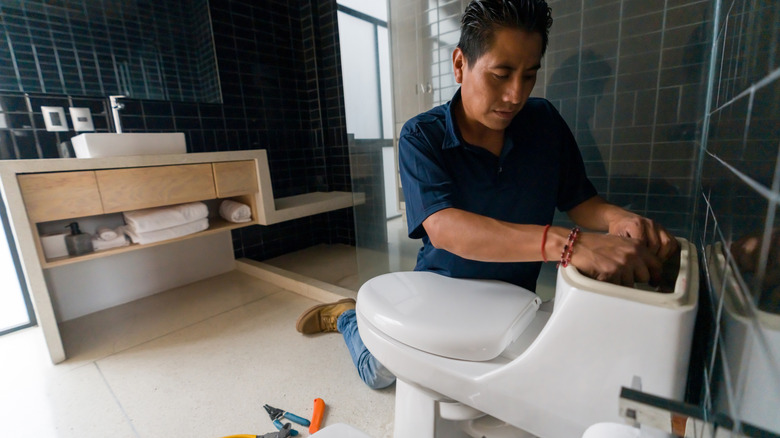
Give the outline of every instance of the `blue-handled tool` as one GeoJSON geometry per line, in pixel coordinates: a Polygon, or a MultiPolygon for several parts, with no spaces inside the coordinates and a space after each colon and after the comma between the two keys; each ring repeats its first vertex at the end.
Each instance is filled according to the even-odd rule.
{"type": "MultiPolygon", "coordinates": [[[[280,420],[284,418],[308,428],[310,421],[304,418],[291,413],[271,406],[267,404],[263,406],[267,412],[272,420],[275,427],[280,430],[283,426],[280,420]]],[[[291,429],[291,435],[293,436],[297,435],[297,431],[291,429]]]]}

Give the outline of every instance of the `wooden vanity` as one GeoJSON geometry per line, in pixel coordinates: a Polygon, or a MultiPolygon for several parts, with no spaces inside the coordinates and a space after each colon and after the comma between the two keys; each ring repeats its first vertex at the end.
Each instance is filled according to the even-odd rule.
{"type": "Polygon", "coordinates": [[[316,192],[274,200],[266,150],[167,155],[155,155],[74,159],[18,160],[0,161],[0,184],[38,322],[43,332],[53,363],[67,359],[52,302],[50,270],[85,261],[87,268],[102,258],[215,234],[250,225],[266,225],[347,207],[364,202],[363,195],[346,192],[316,192]],[[145,245],[137,244],[80,255],[46,259],[40,238],[47,225],[65,221],[107,217],[131,210],[185,203],[203,200],[209,207],[209,229],[191,235],[145,245]],[[217,204],[226,198],[251,206],[252,221],[243,223],[231,223],[219,217],[217,204]]]}
{"type": "Polygon", "coordinates": [[[17,179],[42,266],[46,268],[133,250],[149,245],[133,245],[81,255],[49,259],[45,257],[40,242],[41,226],[50,221],[68,220],[141,209],[216,199],[230,199],[249,205],[252,212],[253,221],[244,223],[230,223],[211,213],[209,229],[201,233],[209,234],[257,223],[258,167],[254,160],[237,161],[196,164],[152,166],[76,171],[41,172],[18,174],[17,179]]]}

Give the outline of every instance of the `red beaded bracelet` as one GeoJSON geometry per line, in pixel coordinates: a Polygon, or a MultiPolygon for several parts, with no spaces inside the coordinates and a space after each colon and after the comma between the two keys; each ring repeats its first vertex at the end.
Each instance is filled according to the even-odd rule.
{"type": "Polygon", "coordinates": [[[542,237],[541,245],[541,249],[542,257],[544,262],[548,262],[548,260],[545,253],[545,247],[547,236],[548,231],[551,225],[549,224],[545,226],[542,237]]]}
{"type": "Polygon", "coordinates": [[[563,266],[564,268],[568,266],[571,260],[573,254],[573,250],[575,243],[580,231],[579,227],[574,227],[570,232],[567,242],[564,246],[561,256],[560,262],[558,263],[557,267],[563,266]]]}

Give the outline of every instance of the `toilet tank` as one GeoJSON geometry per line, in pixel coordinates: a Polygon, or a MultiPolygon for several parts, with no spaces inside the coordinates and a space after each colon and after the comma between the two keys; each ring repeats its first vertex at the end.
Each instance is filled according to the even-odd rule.
{"type": "Polygon", "coordinates": [[[680,401],[684,399],[695,319],[698,308],[699,270],[696,248],[689,242],[678,238],[681,247],[679,271],[674,278],[671,290],[655,291],[644,285],[635,288],[620,286],[588,278],[571,265],[558,271],[554,308],[550,319],[533,344],[511,365],[526,374],[534,374],[536,379],[509,385],[500,391],[515,392],[530,391],[539,396],[529,401],[525,413],[520,409],[506,413],[511,423],[542,436],[557,437],[580,436],[588,426],[601,422],[624,422],[618,411],[621,387],[636,389],[657,396],[680,401]],[[536,421],[530,411],[535,411],[534,415],[547,417],[545,421],[536,421]]]}

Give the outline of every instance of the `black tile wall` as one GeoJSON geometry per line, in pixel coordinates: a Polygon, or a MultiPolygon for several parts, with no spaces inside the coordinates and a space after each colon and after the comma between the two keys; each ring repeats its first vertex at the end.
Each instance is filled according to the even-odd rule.
{"type": "MultiPolygon", "coordinates": [[[[278,198],[320,190],[352,191],[341,82],[336,6],[335,2],[302,1],[291,4],[283,0],[272,0],[259,3],[249,0],[211,2],[210,8],[223,102],[219,104],[154,100],[124,99],[120,118],[124,132],[185,132],[189,152],[202,152],[257,149],[267,149],[274,193],[278,198]]],[[[58,145],[78,133],[72,132],[46,133],[39,106],[87,106],[91,108],[97,132],[113,132],[107,100],[74,95],[0,92],[0,159],[58,157],[58,145]]],[[[232,231],[236,257],[248,257],[260,260],[320,243],[355,243],[354,219],[350,208],[270,226],[256,226],[232,231]]]]}
{"type": "Polygon", "coordinates": [[[780,3],[767,0],[605,0],[599,1],[549,0],[555,21],[535,93],[551,100],[559,109],[578,139],[589,173],[600,192],[613,202],[658,220],[677,235],[688,238],[699,247],[701,274],[700,308],[688,377],[687,401],[703,406],[710,420],[732,419],[734,429],[744,432],[747,424],[769,431],[749,436],[775,436],[780,430],[776,409],[780,402],[780,210],[780,3]],[[719,262],[718,251],[735,274],[731,296],[710,274],[719,262]]]}
{"type": "Polygon", "coordinates": [[[80,95],[126,95],[138,98],[219,102],[220,91],[216,71],[207,0],[125,2],[114,0],[87,1],[83,0],[65,0],[54,2],[35,0],[8,0],[0,3],[0,24],[4,37],[0,45],[0,86],[2,90],[80,95]]]}
{"type": "Polygon", "coordinates": [[[573,132],[580,146],[589,176],[602,196],[613,202],[658,221],[675,234],[686,237],[691,231],[694,169],[696,164],[695,140],[701,128],[697,123],[702,117],[708,56],[708,41],[713,10],[711,1],[683,0],[674,2],[637,0],[604,0],[596,3],[564,0],[549,0],[554,19],[548,49],[534,94],[548,98],[559,110],[573,132]]]}

